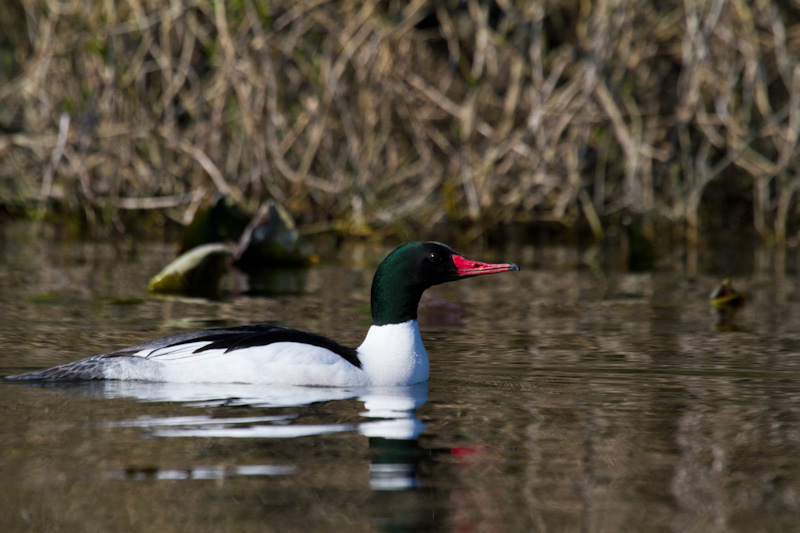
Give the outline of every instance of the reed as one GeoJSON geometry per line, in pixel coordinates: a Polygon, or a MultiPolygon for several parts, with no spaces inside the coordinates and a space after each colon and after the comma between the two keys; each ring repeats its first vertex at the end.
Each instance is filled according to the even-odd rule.
{"type": "Polygon", "coordinates": [[[160,209],[183,216],[214,191],[248,203],[268,196],[287,206],[306,228],[347,233],[408,232],[466,220],[481,229],[512,222],[553,221],[568,227],[584,224],[598,236],[622,211],[685,228],[688,239],[696,242],[707,224],[723,224],[732,212],[770,241],[796,241],[800,116],[800,13],[782,3],[729,0],[662,2],[653,0],[543,1],[353,1],[295,0],[288,2],[165,0],[88,1],[9,0],[0,12],[0,200],[8,205],[67,207],[101,223],[120,210],[160,209]]]}

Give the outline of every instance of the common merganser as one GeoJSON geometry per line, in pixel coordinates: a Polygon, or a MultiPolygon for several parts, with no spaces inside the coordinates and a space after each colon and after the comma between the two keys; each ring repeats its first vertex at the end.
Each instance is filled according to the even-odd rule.
{"type": "Polygon", "coordinates": [[[248,383],[335,386],[404,386],[426,381],[429,377],[429,361],[422,342],[417,321],[417,309],[422,293],[431,286],[475,276],[520,269],[513,263],[493,264],[467,259],[445,245],[434,242],[411,242],[400,246],[388,255],[377,269],[371,286],[371,313],[373,323],[359,348],[349,348],[320,335],[272,325],[248,325],[177,334],[127,348],[54,367],[33,371],[6,378],[16,380],[139,380],[191,383],[248,383]]]}

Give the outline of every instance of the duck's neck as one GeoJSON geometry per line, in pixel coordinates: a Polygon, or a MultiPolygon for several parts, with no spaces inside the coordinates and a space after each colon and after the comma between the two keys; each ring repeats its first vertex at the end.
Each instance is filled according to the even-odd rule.
{"type": "Polygon", "coordinates": [[[427,287],[403,276],[401,272],[385,268],[383,263],[378,269],[372,283],[370,305],[373,324],[377,326],[402,323],[417,319],[417,308],[422,294],[427,287]]]}
{"type": "Polygon", "coordinates": [[[404,386],[426,381],[429,376],[429,361],[420,334],[416,319],[411,319],[404,322],[371,326],[364,341],[357,350],[362,369],[368,376],[372,385],[385,386],[404,386]]]}

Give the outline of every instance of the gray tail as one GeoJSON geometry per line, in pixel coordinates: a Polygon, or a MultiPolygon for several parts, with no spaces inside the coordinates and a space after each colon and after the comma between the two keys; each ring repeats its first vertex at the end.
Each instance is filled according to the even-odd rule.
{"type": "Polygon", "coordinates": [[[16,375],[7,376],[3,379],[15,381],[57,381],[74,380],[78,381],[87,380],[98,380],[105,379],[103,369],[107,364],[103,359],[95,357],[81,360],[53,367],[36,370],[16,375]]]}

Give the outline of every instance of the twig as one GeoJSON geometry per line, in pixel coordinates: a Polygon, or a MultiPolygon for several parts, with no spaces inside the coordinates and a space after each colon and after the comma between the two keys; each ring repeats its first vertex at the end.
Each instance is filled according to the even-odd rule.
{"type": "Polygon", "coordinates": [[[113,202],[115,208],[131,210],[149,210],[170,208],[188,204],[195,204],[201,197],[205,195],[205,191],[199,189],[192,192],[168,196],[137,198],[128,197],[126,198],[116,198],[113,202]]]}
{"type": "Polygon", "coordinates": [[[40,210],[44,212],[47,208],[47,202],[50,198],[54,176],[59,163],[61,161],[66,145],[69,129],[70,121],[70,117],[68,113],[64,112],[60,115],[58,135],[48,164],[43,174],[40,192],[40,210]]]}

